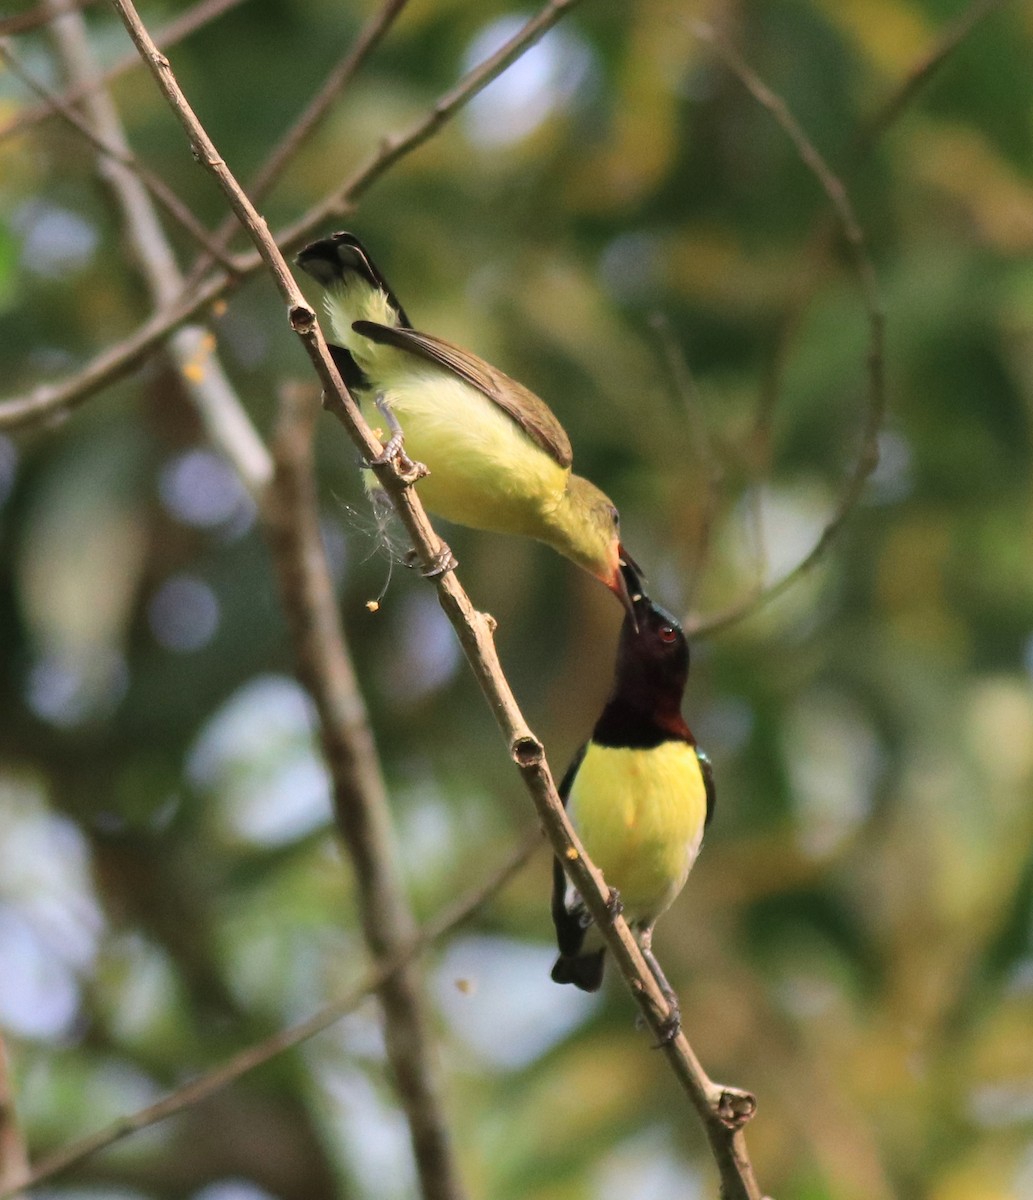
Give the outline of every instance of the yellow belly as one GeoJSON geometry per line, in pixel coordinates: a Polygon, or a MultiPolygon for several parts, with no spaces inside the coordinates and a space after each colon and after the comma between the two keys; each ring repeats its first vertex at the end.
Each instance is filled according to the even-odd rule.
{"type": "MultiPolygon", "coordinates": [[[[384,381],[383,394],[402,427],[407,455],[425,464],[431,473],[417,485],[421,499],[429,510],[449,520],[483,530],[513,533],[540,538],[549,534],[545,516],[561,501],[569,474],[523,432],[515,422],[475,388],[436,369],[415,370],[410,357],[402,374],[384,381]]],[[[370,401],[367,418],[376,426],[384,423],[370,401]]]]}
{"type": "Polygon", "coordinates": [[[568,809],[588,854],[602,872],[608,884],[620,892],[628,922],[652,920],[670,905],[681,889],[700,849],[706,816],[706,788],[694,748],[683,742],[668,742],[649,750],[610,748],[591,744],[577,773],[568,800],[568,809]]]}

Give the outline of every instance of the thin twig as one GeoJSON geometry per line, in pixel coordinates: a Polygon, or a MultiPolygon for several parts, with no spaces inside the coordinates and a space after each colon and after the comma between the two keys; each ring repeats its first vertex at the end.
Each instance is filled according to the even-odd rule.
{"type": "Polygon", "coordinates": [[[354,1010],[429,947],[453,933],[501,891],[541,845],[541,833],[536,829],[483,883],[449,906],[392,954],[374,962],[350,990],[303,1021],[282,1030],[236,1054],[217,1067],[177,1089],[152,1104],[67,1145],[43,1158],[36,1167],[0,1180],[0,1200],[17,1200],[17,1193],[46,1182],[123,1139],[202,1102],[254,1070],[317,1035],[354,1010]]]}
{"type": "MultiPolygon", "coordinates": [[[[326,114],[334,100],[338,97],[389,30],[409,0],[385,0],[360,32],[354,44],[340,62],[334,66],[303,112],[268,155],[245,190],[256,205],[277,181],[290,161],[326,114]]],[[[214,243],[224,252],[240,226],[233,214],[229,214],[213,235],[214,243]]],[[[187,290],[202,277],[212,265],[213,257],[202,253],[189,270],[186,283],[187,290]]]]}
{"type": "Polygon", "coordinates": [[[697,471],[707,479],[705,493],[686,600],[691,603],[706,570],[712,544],[712,535],[720,502],[725,473],[710,432],[695,380],[666,314],[657,311],[651,320],[672,385],[689,425],[697,471]]]}
{"type": "MultiPolygon", "coordinates": [[[[36,8],[15,16],[7,17],[0,19],[0,37],[12,36],[25,33],[49,23],[53,18],[53,13],[48,4],[43,3],[36,8]]],[[[84,8],[93,4],[97,0],[72,0],[77,8],[84,8]]]]}
{"type": "MultiPolygon", "coordinates": [[[[304,403],[309,389],[283,388],[274,446],[275,477],[264,511],[300,677],[317,708],[324,756],[331,774],[335,819],[355,876],[359,915],[366,944],[374,960],[392,956],[413,939],[414,921],[398,874],[388,798],[376,747],[340,621],[334,589],[322,542],[313,465],[313,438],[319,403],[304,403]]],[[[386,978],[378,992],[383,1011],[385,1039],[395,1090],[408,1121],[415,1162],[424,1200],[457,1200],[464,1195],[447,1128],[424,993],[415,968],[405,968],[386,978]]]]}
{"type": "MultiPolygon", "coordinates": [[[[308,459],[302,464],[279,461],[274,488],[263,495],[267,524],[282,552],[278,557],[288,584],[296,578],[306,589],[302,595],[288,593],[288,611],[295,621],[300,662],[322,718],[325,750],[335,785],[336,810],[359,882],[364,931],[374,959],[388,955],[413,934],[413,923],[392,870],[393,854],[383,782],[355,679],[336,622],[336,607],[321,550],[314,500],[304,482],[310,479],[308,459]]],[[[410,1120],[416,1157],[427,1200],[458,1200],[462,1193],[448,1143],[429,1054],[428,1023],[413,976],[403,970],[383,985],[382,994],[388,1049],[401,1100],[410,1120]]],[[[166,300],[183,285],[168,246],[132,176],[116,172],[113,182],[132,239],[157,299],[166,300]]],[[[88,100],[112,140],[125,138],[104,92],[94,92],[88,100]]],[[[219,369],[213,355],[192,382],[202,412],[211,405],[211,380],[219,369]]],[[[297,441],[284,434],[282,446],[298,455],[297,441]]],[[[71,57],[81,56],[81,46],[71,46],[71,57]]],[[[240,407],[233,393],[227,393],[234,406],[240,407]]]]}
{"type": "MultiPolygon", "coordinates": [[[[178,330],[169,342],[168,350],[184,387],[202,419],[211,442],[229,459],[252,495],[259,499],[272,476],[271,458],[214,353],[214,337],[202,327],[190,326],[178,330]]],[[[182,289],[182,275],[150,199],[139,177],[119,161],[108,159],[100,165],[121,215],[126,233],[156,306],[169,305],[182,289]]],[[[85,84],[96,78],[97,67],[82,14],[64,0],[46,0],[56,15],[49,29],[66,73],[74,84],[85,84]]],[[[93,87],[84,102],[86,115],[96,135],[109,146],[128,149],[125,129],[108,92],[93,87]]]]}
{"type": "Polygon", "coordinates": [[[830,202],[842,232],[858,280],[869,331],[867,355],[868,394],[857,458],[832,516],[807,554],[778,581],[726,610],[709,617],[690,617],[685,625],[695,635],[715,633],[755,613],[792,586],[818,563],[858,502],[866,482],[878,462],[878,437],[886,407],[884,368],[884,317],[875,271],[860,225],[842,180],[834,174],[796,120],[781,97],[771,91],[731,45],[709,25],[693,23],[698,36],[713,45],[723,60],[758,103],[767,110],[792,141],[802,161],[815,177],[830,202]]]}
{"type": "Polygon", "coordinates": [[[316,226],[329,219],[346,215],[375,182],[400,159],[433,137],[455,114],[539,40],[562,18],[583,0],[551,0],[496,52],[467,74],[457,85],[438,100],[429,114],[415,122],[406,132],[384,138],[370,159],[332,195],[311,208],[292,226],[283,231],[278,239],[280,244],[290,246],[303,239],[316,226]]]}
{"type": "MultiPolygon", "coordinates": [[[[452,570],[445,570],[435,580],[441,605],[453,626],[526,785],[555,854],[578,889],[654,1034],[661,1039],[669,1008],[624,919],[610,912],[608,886],[586,855],[563,809],[541,743],[526,724],[501,667],[492,637],[493,621],[475,609],[452,570]]],[[[287,304],[289,324],[302,340],[324,387],[325,399],[367,461],[374,463],[382,449],[348,392],[329,355],[314,311],[306,304],[265,223],[248,200],[189,105],[165,57],[155,48],[130,0],[113,0],[160,88],[186,132],[198,160],[213,173],[271,271],[287,304]]],[[[714,1084],[703,1071],[683,1032],[665,1044],[664,1051],[680,1083],[704,1124],[727,1200],[759,1200],[760,1194],[746,1149],[742,1126],[752,1117],[757,1103],[750,1093],[714,1084]]],[[[413,540],[420,562],[430,570],[445,547],[431,527],[417,495],[400,473],[396,462],[376,462],[373,468],[413,540]]]]}
{"type": "Polygon", "coordinates": [[[4,1038],[0,1034],[0,1194],[13,1200],[20,1200],[23,1182],[29,1171],[29,1160],[17,1118],[14,1089],[7,1046],[4,1038]]]}
{"type": "MultiPolygon", "coordinates": [[[[245,0],[201,0],[155,33],[155,39],[162,48],[168,49],[231,9],[240,5],[245,0]]],[[[128,54],[95,78],[84,84],[67,88],[61,95],[61,101],[66,105],[75,105],[93,91],[106,86],[124,73],[141,65],[139,56],[133,52],[128,54]]],[[[54,115],[57,110],[49,103],[22,109],[13,117],[0,127],[0,141],[20,133],[54,115]]],[[[30,14],[24,14],[35,18],[31,27],[49,23],[54,17],[49,1],[30,14]]],[[[22,31],[7,26],[25,18],[12,18],[0,26],[0,34],[12,34],[22,31]]],[[[80,0],[80,8],[92,3],[96,0],[80,0]]]]}
{"type": "MultiPolygon", "coordinates": [[[[196,286],[189,297],[181,297],[71,375],[0,402],[0,430],[16,428],[52,417],[86,400],[139,365],[175,328],[200,314],[223,297],[229,287],[259,271],[264,260],[256,253],[232,257],[234,277],[220,273],[196,286]]],[[[385,139],[370,160],[330,197],[316,204],[303,217],[278,234],[275,242],[280,249],[298,244],[331,215],[343,212],[390,166],[425,143],[523,52],[542,36],[577,0],[564,4],[548,3],[504,48],[469,72],[404,134],[385,139]]]]}
{"type": "Polygon", "coordinates": [[[82,116],[29,72],[14,53],[8,39],[0,37],[0,58],[23,83],[44,100],[68,123],[82,135],[98,152],[120,164],[135,174],[165,211],[205,249],[211,262],[212,258],[228,269],[232,266],[223,250],[214,242],[206,228],[163,179],[140,162],[136,156],[122,146],[113,144],[100,137],[82,116]]]}
{"type": "Polygon", "coordinates": [[[891,95],[866,123],[855,142],[852,157],[859,162],[864,160],[878,141],[951,55],[970,35],[980,23],[1004,7],[1010,0],[974,0],[968,9],[947,25],[931,48],[907,74],[891,95]]]}
{"type": "MultiPolygon", "coordinates": [[[[1005,6],[1010,0],[974,0],[967,10],[943,29],[934,43],[905,76],[855,138],[848,154],[851,169],[861,165],[877,144],[936,73],[982,22],[1005,6]]],[[[864,480],[858,487],[856,471],[847,481],[845,493],[834,515],[810,553],[785,577],[766,588],[761,586],[752,589],[742,601],[714,617],[697,617],[691,624],[697,634],[717,632],[749,616],[785,590],[816,564],[840,529],[860,493],[864,480]]],[[[808,256],[816,260],[827,257],[833,246],[837,226],[842,227],[840,207],[834,201],[831,220],[823,220],[808,239],[808,256]]],[[[779,366],[776,362],[770,384],[766,389],[755,431],[762,439],[769,439],[771,417],[777,397],[779,366]]],[[[796,297],[782,323],[783,330],[795,325],[809,298],[809,292],[796,297]]],[[[757,99],[770,109],[787,130],[783,117],[748,84],[757,99]]],[[[871,360],[869,356],[869,398],[873,405],[871,360]]],[[[883,337],[881,308],[878,312],[879,337],[883,337]]],[[[725,53],[725,58],[744,82],[742,72],[731,63],[725,53]]],[[[846,190],[842,187],[842,199],[849,204],[846,190]]],[[[700,35],[716,40],[699,28],[700,35]]],[[[870,352],[875,343],[870,332],[870,352]]],[[[813,168],[813,163],[804,156],[805,163],[813,168]]],[[[781,340],[783,350],[787,340],[784,335],[781,340]]],[[[875,468],[873,462],[866,473],[875,468]]],[[[869,324],[874,329],[870,313],[869,324]]]]}

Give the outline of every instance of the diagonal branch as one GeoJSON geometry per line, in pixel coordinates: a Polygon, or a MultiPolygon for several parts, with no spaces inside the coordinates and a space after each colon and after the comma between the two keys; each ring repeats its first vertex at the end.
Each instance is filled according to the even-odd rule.
{"type": "Polygon", "coordinates": [[[0,1194],[13,1200],[18,1200],[29,1169],[28,1157],[17,1119],[13,1085],[11,1075],[8,1051],[4,1038],[0,1035],[0,1194]]]}
{"type": "MultiPolygon", "coordinates": [[[[623,917],[609,912],[609,890],[597,868],[588,860],[561,804],[542,746],[525,721],[499,663],[492,636],[493,621],[475,609],[451,570],[436,578],[439,598],[506,740],[512,758],[524,780],[553,849],[585,901],[655,1036],[661,1037],[668,1007],[623,917]]],[[[268,266],[287,305],[289,323],[300,338],[324,386],[325,399],[367,461],[375,461],[382,449],[345,387],[329,355],[315,313],[305,301],[265,223],[242,190],[189,105],[166,58],[156,49],[130,0],[112,0],[186,134],[199,161],[213,173],[268,266]]],[[[746,1149],[742,1127],[755,1112],[755,1099],[748,1093],[713,1083],[702,1069],[683,1032],[663,1047],[676,1076],[703,1122],[728,1200],[758,1200],[761,1196],[746,1149]]],[[[430,525],[420,501],[393,463],[378,463],[373,468],[411,536],[420,561],[429,569],[444,546],[430,525]]]]}
{"type": "MultiPolygon", "coordinates": [[[[328,1004],[308,1018],[242,1050],[217,1067],[153,1103],[55,1151],[29,1172],[27,1164],[7,1177],[0,1170],[0,1200],[18,1200],[17,1193],[34,1187],[64,1172],[123,1139],[202,1102],[257,1068],[307,1041],[359,1007],[370,995],[383,989],[387,981],[408,966],[420,954],[455,931],[501,891],[541,845],[541,835],[536,829],[485,881],[443,911],[390,956],[377,960],[345,995],[328,1004]]],[[[3,1116],[2,1078],[0,1074],[0,1122],[3,1116]]]]}
{"type": "MultiPolygon", "coordinates": [[[[35,8],[23,13],[0,20],[0,36],[11,36],[28,32],[50,23],[54,15],[49,3],[44,2],[35,8]]],[[[75,7],[83,8],[93,4],[97,0],[75,0],[75,7]]]]}
{"type": "MultiPolygon", "coordinates": [[[[268,453],[255,433],[254,440],[263,457],[264,477],[250,480],[263,505],[267,531],[278,553],[301,668],[321,714],[326,756],[334,781],[338,821],[356,869],[365,937],[374,957],[387,956],[413,934],[413,924],[392,866],[394,858],[385,791],[361,699],[338,626],[332,589],[322,556],[306,449],[310,433],[301,421],[284,422],[281,444],[283,455],[270,486],[268,453]]],[[[409,1120],[418,1167],[426,1200],[455,1200],[462,1196],[443,1121],[438,1087],[428,1050],[427,1018],[413,972],[400,970],[381,989],[387,1046],[402,1103],[409,1120]]],[[[182,277],[138,178],[110,163],[112,187],[156,301],[166,301],[182,287],[182,277]]],[[[185,382],[202,414],[227,404],[245,419],[244,411],[212,353],[200,370],[187,370],[188,364],[177,357],[185,382]]],[[[92,66],[82,21],[77,14],[54,23],[54,31],[66,59],[84,75],[92,66]]],[[[90,111],[111,143],[125,143],[125,133],[107,93],[96,91],[89,96],[90,111]]],[[[236,446],[231,459],[248,478],[236,446]]],[[[180,333],[170,344],[174,357],[179,355],[180,333]]]]}
{"type": "MultiPolygon", "coordinates": [[[[241,4],[245,0],[200,0],[195,4],[155,33],[157,43],[167,49],[233,8],[241,4]]],[[[130,53],[88,82],[67,88],[60,98],[65,105],[75,105],[93,91],[106,86],[130,69],[140,66],[139,55],[130,53]]],[[[56,108],[49,102],[22,109],[5,123],[0,125],[0,141],[20,133],[54,115],[56,108]]],[[[10,35],[50,23],[54,15],[49,0],[30,13],[0,22],[0,35],[10,35]]],[[[97,0],[79,0],[79,8],[92,4],[97,0]]]]}
{"type": "MultiPolygon", "coordinates": [[[[169,342],[169,353],[187,393],[195,405],[213,444],[233,463],[245,485],[256,498],[267,485],[273,471],[269,454],[213,353],[214,341],[205,329],[191,326],[178,330],[169,342]]],[[[120,160],[108,158],[100,164],[155,305],[167,305],[179,294],[183,281],[175,257],[141,179],[120,160]]],[[[65,0],[46,0],[56,16],[49,28],[65,71],[72,83],[81,86],[92,83],[98,74],[83,15],[65,0]]],[[[108,92],[92,86],[84,103],[90,129],[102,143],[128,153],[128,143],[122,121],[108,92]]]]}
{"type": "Polygon", "coordinates": [[[802,161],[816,178],[831,205],[843,235],[858,282],[868,325],[868,347],[866,357],[868,392],[859,453],[834,512],[807,554],[777,582],[717,615],[687,620],[687,628],[696,635],[717,632],[747,617],[781,595],[820,561],[830,543],[834,540],[860,498],[866,481],[878,463],[878,436],[886,409],[885,379],[884,316],[874,267],[859,223],[843,181],[835,175],[800,126],[782,98],[770,90],[730,44],[708,25],[693,23],[698,37],[712,44],[725,63],[759,104],[768,111],[794,144],[802,161]]]}
{"type": "Polygon", "coordinates": [[[688,598],[690,604],[709,563],[714,526],[720,505],[725,472],[709,429],[696,382],[667,317],[661,312],[655,312],[650,322],[657,336],[660,351],[674,392],[689,427],[697,472],[705,481],[693,563],[691,568],[688,598]]]}
{"type": "MultiPolygon", "coordinates": [[[[875,428],[868,419],[862,442],[861,456],[836,509],[811,551],[784,577],[768,587],[759,584],[743,601],[712,617],[697,617],[690,624],[696,633],[715,633],[753,614],[815,566],[838,533],[860,495],[864,480],[875,465],[874,458],[865,463],[865,456],[877,450],[878,425],[882,422],[875,409],[885,407],[883,367],[873,367],[872,354],[881,354],[883,317],[872,286],[869,296],[877,302],[869,306],[869,417],[878,416],[875,428]]],[[[1010,0],[974,0],[964,12],[945,26],[931,47],[907,73],[856,136],[849,151],[850,166],[856,169],[953,53],[969,38],[980,24],[1004,7],[1010,0]]],[[[859,223],[849,214],[849,198],[843,183],[827,168],[814,148],[802,151],[807,140],[785,107],[727,46],[721,44],[708,26],[696,26],[698,35],[715,43],[730,67],[761,104],[768,108],[796,144],[806,165],[815,173],[832,204],[832,217],[819,223],[810,237],[808,252],[816,258],[829,254],[838,225],[842,231],[851,225],[859,236],[859,223]]],[[[776,361],[755,430],[762,445],[770,439],[770,425],[780,364],[776,361]]],[[[862,292],[866,291],[862,262],[869,259],[867,273],[874,281],[874,273],[862,238],[852,239],[848,231],[847,238],[854,250],[854,264],[862,278],[862,292]]],[[[788,330],[796,323],[809,295],[796,296],[782,319],[783,330],[788,330]]],[[[787,337],[784,333],[781,340],[783,353],[787,337]]]]}
{"type": "MultiPolygon", "coordinates": [[[[236,269],[232,278],[222,272],[193,288],[189,296],[177,298],[121,342],[104,350],[82,369],[61,380],[39,386],[19,396],[0,401],[0,430],[15,428],[51,417],[86,400],[136,367],[177,327],[197,316],[222,297],[231,286],[257,272],[262,266],[263,259],[255,252],[232,259],[236,269]]],[[[328,217],[346,212],[382,173],[434,136],[447,122],[537,40],[579,0],[552,1],[525,25],[501,50],[473,69],[404,134],[385,139],[366,164],[330,197],[323,200],[287,229],[277,234],[276,245],[285,248],[301,242],[328,217]]]]}
{"type": "Polygon", "coordinates": [[[14,53],[8,39],[0,37],[0,58],[23,83],[48,103],[56,113],[75,129],[100,153],[125,167],[139,178],[153,197],[171,217],[207,251],[210,259],[215,259],[227,268],[231,266],[223,251],[210,237],[207,229],[162,178],[148,168],[122,145],[113,144],[98,135],[88,122],[72,107],[29,72],[14,53]]]}
{"type": "Polygon", "coordinates": [[[895,90],[866,124],[855,142],[853,154],[857,161],[862,161],[878,141],[949,57],[983,21],[1005,6],[1010,0],[974,0],[966,10],[949,23],[931,48],[908,73],[895,90]]]}
{"type": "Polygon", "coordinates": [[[457,85],[438,100],[429,114],[415,122],[406,132],[383,138],[376,152],[337,191],[313,207],[294,224],[280,233],[279,242],[290,246],[303,239],[313,227],[329,219],[345,215],[375,182],[399,160],[430,139],[462,108],[549,31],[565,15],[579,4],[582,0],[551,0],[497,51],[468,73],[457,85]]]}
{"type": "MultiPolygon", "coordinates": [[[[273,187],[290,161],[326,114],[333,102],[347,86],[361,66],[387,33],[409,0],[385,0],[362,29],[355,43],[341,61],[332,69],[307,107],[269,154],[247,188],[248,194],[256,204],[273,187]]],[[[231,212],[213,235],[213,241],[220,251],[225,251],[240,226],[231,212]]],[[[187,289],[203,276],[212,265],[215,256],[202,254],[190,268],[186,285],[187,289]]]]}
{"type": "MultiPolygon", "coordinates": [[[[393,956],[413,940],[414,923],[397,870],[388,797],[374,740],[341,626],[332,582],[322,544],[314,477],[312,444],[318,405],[306,404],[298,389],[284,388],[274,448],[275,475],[265,508],[266,523],[301,681],[312,696],[318,712],[324,756],[330,770],[336,823],[355,875],[360,920],[365,940],[374,960],[393,956]]],[[[425,1200],[455,1200],[464,1194],[448,1136],[423,987],[414,968],[406,967],[387,975],[377,992],[383,1009],[386,1046],[397,1095],[408,1119],[415,1160],[425,1200]]]]}

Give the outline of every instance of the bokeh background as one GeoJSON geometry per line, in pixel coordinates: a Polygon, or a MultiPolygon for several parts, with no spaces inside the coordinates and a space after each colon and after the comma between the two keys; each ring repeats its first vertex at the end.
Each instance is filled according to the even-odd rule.
{"type": "MultiPolygon", "coordinates": [[[[781,1200],[1019,1200],[1033,1196],[1033,573],[1030,421],[1033,383],[1033,15],[1028,4],[996,4],[873,142],[863,134],[969,5],[951,0],[777,0],[701,3],[587,1],[436,137],[389,172],[350,216],[418,325],[471,347],[545,396],[571,434],[578,468],[612,495],[656,596],[696,625],[783,576],[815,543],[857,458],[868,395],[866,313],[823,194],[785,134],[693,31],[692,18],[714,21],[787,104],[849,190],[875,263],[886,308],[889,402],[878,469],[821,563],[779,599],[724,629],[697,637],[685,715],[715,763],[718,811],[687,889],[657,930],[656,948],[681,996],[686,1032],[712,1076],[758,1093],[748,1141],[762,1187],[781,1200]]],[[[340,993],[365,961],[307,700],[296,681],[268,550],[246,489],[211,445],[174,372],[157,357],[59,422],[0,437],[0,1024],[12,1063],[17,1109],[34,1156],[134,1109],[340,993]]],[[[716,1181],[701,1131],[616,977],[594,998],[550,983],[549,864],[545,850],[473,922],[424,960],[453,1133],[471,1194],[496,1200],[662,1200],[715,1195],[716,1181]]],[[[422,918],[483,876],[534,823],[529,803],[430,587],[387,555],[361,495],[355,454],[337,423],[322,417],[317,444],[325,545],[387,775],[404,879],[422,918]]],[[[415,1187],[405,1127],[389,1088],[375,1007],[371,1005],[198,1108],[119,1145],[34,1194],[56,1200],[408,1199],[415,1187]]],[[[85,142],[54,118],[0,141],[0,370],[5,398],[74,369],[144,316],[147,297],[85,142]]],[[[476,604],[496,616],[501,660],[557,771],[588,733],[607,690],[620,611],[605,591],[540,546],[443,527],[476,604]]],[[[246,177],[355,35],[369,4],[247,0],[171,52],[181,80],[231,167],[246,177]]],[[[517,28],[530,11],[488,1],[414,0],[263,207],[274,225],[294,219],[517,28]]],[[[258,277],[236,293],[213,327],[224,364],[259,429],[269,432],[279,387],[311,376],[270,282],[258,277]]],[[[211,227],[225,207],[142,70],[113,87],[136,149],[211,227]]],[[[114,63],[129,43],[105,5],[85,10],[100,59],[114,63]]],[[[24,64],[56,86],[62,78],[44,30],[16,39],[24,64]]],[[[34,100],[9,72],[0,76],[0,119],[15,119],[34,100]]],[[[183,7],[149,2],[142,15],[157,24],[183,7]]],[[[184,264],[195,249],[173,228],[184,264]]]]}

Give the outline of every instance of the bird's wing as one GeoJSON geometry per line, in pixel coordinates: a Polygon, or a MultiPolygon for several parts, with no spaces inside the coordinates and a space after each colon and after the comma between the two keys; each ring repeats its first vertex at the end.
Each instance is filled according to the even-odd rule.
{"type": "Polygon", "coordinates": [[[369,383],[368,379],[363,371],[359,367],[351,353],[345,348],[333,343],[327,342],[327,348],[349,392],[366,389],[369,383]]]}
{"type": "Polygon", "coordinates": [[[390,345],[431,362],[450,371],[481,392],[501,409],[538,445],[562,467],[569,468],[572,463],[572,449],[565,430],[545,403],[527,388],[476,356],[434,336],[406,328],[388,326],[370,321],[355,321],[352,327],[359,334],[377,343],[390,345]]]}
{"type": "Polygon", "coordinates": [[[707,755],[697,747],[695,748],[705,786],[706,804],[706,814],[704,824],[704,829],[708,826],[713,816],[716,804],[716,789],[711,761],[707,755]]]}
{"type": "MultiPolygon", "coordinates": [[[[551,911],[557,937],[557,943],[561,954],[568,957],[577,956],[584,941],[586,929],[578,911],[570,911],[566,905],[567,883],[566,875],[558,858],[553,859],[553,889],[551,911]]],[[[567,771],[560,785],[559,794],[565,808],[574,779],[587,751],[587,742],[578,752],[567,771]]]]}

